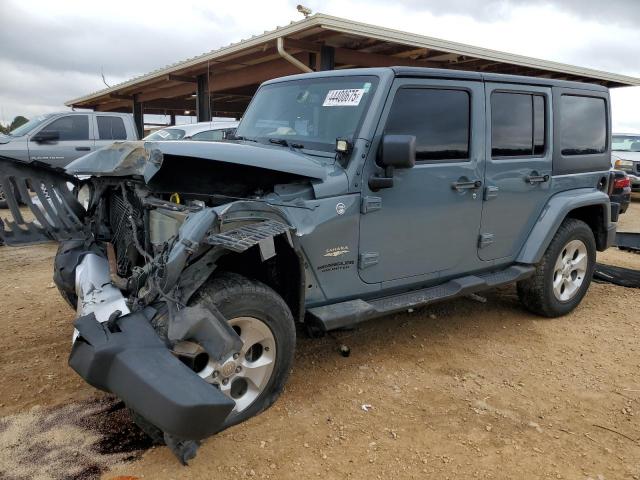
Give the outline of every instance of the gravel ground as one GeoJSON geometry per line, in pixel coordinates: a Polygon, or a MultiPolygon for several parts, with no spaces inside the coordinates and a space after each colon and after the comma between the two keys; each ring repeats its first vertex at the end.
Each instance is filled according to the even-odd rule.
{"type": "MultiPolygon", "coordinates": [[[[190,467],[181,467],[165,447],[149,448],[118,403],[87,386],[65,365],[70,346],[72,310],[61,300],[50,279],[54,245],[10,249],[1,246],[0,323],[0,478],[15,479],[119,478],[188,479],[257,477],[278,479],[321,478],[493,478],[640,479],[640,312],[640,291],[606,284],[593,284],[581,306],[569,316],[553,320],[541,319],[521,309],[512,286],[486,294],[487,303],[463,299],[371,322],[355,331],[319,340],[299,338],[295,364],[284,395],[269,411],[206,441],[190,467]],[[345,359],[336,352],[341,342],[351,347],[351,356],[345,359]]],[[[600,262],[640,269],[640,255],[612,249],[598,256],[600,262]]],[[[621,217],[620,230],[640,232],[640,197],[636,197],[628,213],[621,217]]]]}

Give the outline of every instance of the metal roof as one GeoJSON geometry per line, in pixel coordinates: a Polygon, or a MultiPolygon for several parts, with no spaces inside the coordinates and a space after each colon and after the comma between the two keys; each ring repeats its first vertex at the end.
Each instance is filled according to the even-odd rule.
{"type": "MultiPolygon", "coordinates": [[[[167,86],[177,85],[170,76],[202,69],[227,72],[257,65],[261,60],[254,57],[249,64],[234,63],[233,59],[249,52],[259,56],[261,49],[267,54],[267,45],[274,45],[277,38],[282,37],[291,41],[291,50],[314,51],[316,46],[327,45],[339,48],[348,66],[386,66],[406,64],[503,73],[513,73],[581,81],[601,84],[609,87],[630,86],[640,86],[639,78],[514,54],[362,23],[318,13],[298,21],[180,62],[175,63],[113,86],[66,102],[68,106],[94,106],[103,102],[113,102],[117,99],[149,89],[164,89],[170,94],[167,86]],[[360,65],[356,58],[350,52],[362,54],[365,64],[360,65]],[[383,55],[392,60],[388,65],[384,65],[383,55]],[[355,63],[347,63],[353,58],[355,63]]],[[[188,89],[176,89],[180,94],[188,89]]]]}

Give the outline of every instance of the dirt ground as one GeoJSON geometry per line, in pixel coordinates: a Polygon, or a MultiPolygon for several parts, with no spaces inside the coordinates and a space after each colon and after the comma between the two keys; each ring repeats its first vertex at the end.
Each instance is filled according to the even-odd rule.
{"type": "MultiPolygon", "coordinates": [[[[321,478],[435,478],[489,478],[640,479],[640,290],[594,283],[580,307],[569,316],[549,321],[523,311],[511,286],[486,294],[486,303],[467,298],[368,323],[357,330],[318,340],[299,337],[295,364],[284,394],[269,411],[207,440],[190,466],[182,468],[166,448],[150,446],[130,424],[122,405],[89,387],[67,366],[73,311],[63,302],[51,280],[55,245],[0,249],[0,479],[133,478],[160,479],[233,479],[249,477],[278,479],[321,478]],[[340,342],[352,348],[348,359],[336,353],[340,342]]],[[[612,249],[598,256],[605,263],[640,269],[640,255],[612,249]]],[[[622,216],[618,230],[640,232],[640,196],[636,196],[629,212],[622,216]]]]}

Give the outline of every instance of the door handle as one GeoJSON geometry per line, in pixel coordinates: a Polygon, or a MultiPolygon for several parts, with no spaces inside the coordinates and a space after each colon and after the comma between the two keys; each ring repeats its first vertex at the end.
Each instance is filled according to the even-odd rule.
{"type": "Polygon", "coordinates": [[[452,189],[460,191],[460,190],[469,189],[477,189],[481,187],[482,185],[482,181],[480,180],[476,180],[464,181],[458,180],[460,181],[453,182],[452,185],[452,189]]]}
{"type": "Polygon", "coordinates": [[[90,151],[90,147],[86,147],[78,146],[80,147],[75,147],[75,150],[78,151],[90,151]]]}
{"type": "Polygon", "coordinates": [[[525,181],[530,184],[533,185],[539,183],[543,183],[549,181],[550,177],[548,174],[546,175],[529,175],[525,177],[525,181]]]}

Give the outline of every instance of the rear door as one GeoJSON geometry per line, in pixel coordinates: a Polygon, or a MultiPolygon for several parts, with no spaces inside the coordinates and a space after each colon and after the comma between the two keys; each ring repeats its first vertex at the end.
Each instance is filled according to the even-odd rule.
{"type": "Polygon", "coordinates": [[[55,167],[63,167],[94,149],[94,140],[93,123],[87,114],[75,113],[57,117],[29,138],[29,152],[30,160],[44,162],[55,167]],[[38,133],[57,133],[58,140],[43,142],[39,142],[34,139],[38,133]]]}
{"type": "Polygon", "coordinates": [[[549,196],[552,171],[552,139],[551,88],[521,85],[485,83],[487,124],[486,147],[486,167],[481,228],[477,255],[483,260],[508,260],[515,257],[541,212],[549,196]]]}
{"type": "Polygon", "coordinates": [[[484,165],[484,91],[482,82],[432,79],[397,79],[393,86],[372,146],[365,171],[366,179],[376,168],[378,144],[384,134],[416,135],[417,160],[414,168],[394,170],[392,187],[373,192],[364,181],[362,214],[360,225],[360,246],[359,269],[361,278],[367,283],[394,282],[401,284],[417,283],[443,276],[451,276],[477,268],[481,264],[477,256],[477,239],[482,208],[481,187],[484,165]]]}

